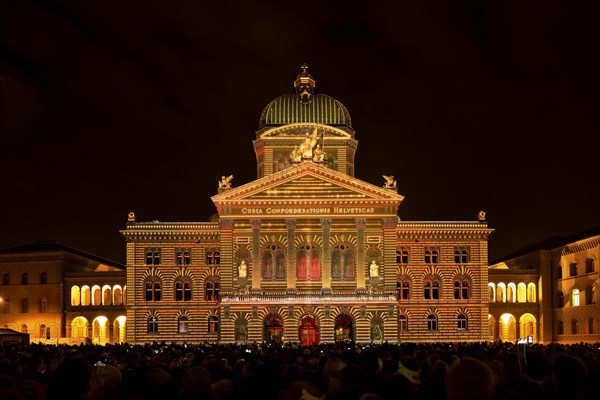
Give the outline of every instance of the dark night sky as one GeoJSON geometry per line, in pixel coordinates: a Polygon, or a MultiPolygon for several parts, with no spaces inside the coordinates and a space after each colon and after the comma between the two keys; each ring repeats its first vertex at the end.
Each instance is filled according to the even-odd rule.
{"type": "Polygon", "coordinates": [[[252,142],[262,108],[272,99],[293,91],[292,83],[304,61],[317,82],[316,92],[333,96],[348,107],[359,142],[356,164],[356,177],[381,186],[383,174],[394,175],[405,199],[398,212],[403,220],[475,220],[478,210],[485,210],[491,228],[490,251],[491,261],[554,235],[569,235],[600,225],[599,155],[600,34],[594,2],[538,1],[372,1],[353,8],[352,2],[212,1],[1,1],[0,6],[0,166],[2,173],[0,200],[0,249],[52,239],[115,261],[125,262],[125,242],[119,231],[125,227],[127,212],[134,211],[140,221],[205,221],[216,211],[209,197],[216,194],[219,176],[233,174],[235,187],[257,178],[252,142]]]}

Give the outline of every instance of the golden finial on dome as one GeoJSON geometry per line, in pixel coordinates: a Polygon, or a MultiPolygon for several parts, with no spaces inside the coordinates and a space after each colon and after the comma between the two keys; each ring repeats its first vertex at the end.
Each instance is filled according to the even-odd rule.
{"type": "Polygon", "coordinates": [[[301,97],[301,101],[304,103],[310,102],[310,98],[316,85],[316,83],[311,74],[307,72],[308,67],[305,62],[301,67],[302,71],[296,78],[294,82],[294,86],[297,94],[301,97]]]}

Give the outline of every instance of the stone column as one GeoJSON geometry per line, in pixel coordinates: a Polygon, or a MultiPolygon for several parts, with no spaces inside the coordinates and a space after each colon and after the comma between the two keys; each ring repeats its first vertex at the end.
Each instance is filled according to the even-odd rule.
{"type": "Polygon", "coordinates": [[[382,218],[383,236],[383,265],[380,265],[380,274],[384,281],[384,292],[387,294],[393,294],[396,290],[396,264],[395,260],[397,243],[397,218],[395,217],[382,218]]]}
{"type": "Polygon", "coordinates": [[[233,265],[233,235],[234,221],[231,219],[219,219],[220,239],[220,279],[221,289],[220,293],[223,295],[229,295],[233,294],[233,279],[234,275],[233,270],[238,267],[233,265]]]}
{"type": "Polygon", "coordinates": [[[286,274],[287,284],[286,293],[293,294],[297,293],[296,282],[296,262],[295,239],[295,235],[296,219],[287,219],[285,220],[287,231],[287,270],[286,274]]]}
{"type": "Polygon", "coordinates": [[[261,284],[261,265],[260,242],[260,233],[261,219],[250,219],[250,223],[252,230],[252,251],[251,274],[251,292],[255,293],[260,294],[262,293],[261,284]]]}
{"type": "Polygon", "coordinates": [[[366,219],[362,218],[356,218],[357,236],[357,282],[356,293],[362,293],[366,292],[366,268],[365,261],[366,263],[365,250],[365,237],[366,219]]]}
{"type": "Polygon", "coordinates": [[[331,219],[325,218],[320,220],[322,229],[322,234],[323,242],[321,258],[322,274],[322,283],[321,294],[331,294],[331,259],[330,236],[331,219]]]}

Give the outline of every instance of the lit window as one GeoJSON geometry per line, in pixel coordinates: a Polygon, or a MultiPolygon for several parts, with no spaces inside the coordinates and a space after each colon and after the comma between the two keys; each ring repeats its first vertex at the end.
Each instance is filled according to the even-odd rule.
{"type": "Polygon", "coordinates": [[[189,322],[187,317],[183,316],[182,315],[179,319],[178,324],[178,333],[188,333],[188,324],[189,322]]]}
{"type": "Polygon", "coordinates": [[[157,317],[153,316],[148,319],[147,332],[150,333],[158,333],[159,329],[158,321],[157,317]]]}
{"type": "Polygon", "coordinates": [[[161,294],[162,289],[161,286],[161,282],[157,280],[149,280],[145,282],[146,294],[146,301],[160,301],[162,292],[161,294]]]}
{"type": "Polygon", "coordinates": [[[218,317],[214,315],[208,317],[208,332],[218,332],[219,328],[219,324],[218,317]]]}
{"type": "Polygon", "coordinates": [[[457,318],[457,329],[460,330],[467,330],[467,317],[463,314],[459,314],[457,318]]]}
{"type": "Polygon", "coordinates": [[[438,323],[437,318],[435,315],[431,314],[427,317],[427,330],[430,331],[436,331],[438,328],[438,323]]]}

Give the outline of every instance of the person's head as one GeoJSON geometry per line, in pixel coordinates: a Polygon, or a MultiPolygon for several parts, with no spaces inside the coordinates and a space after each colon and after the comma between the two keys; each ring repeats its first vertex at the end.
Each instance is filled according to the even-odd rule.
{"type": "Polygon", "coordinates": [[[491,400],[495,397],[497,382],[497,377],[493,370],[485,363],[471,357],[465,356],[460,358],[457,364],[452,366],[448,371],[446,375],[446,391],[448,400],[491,400]]]}

